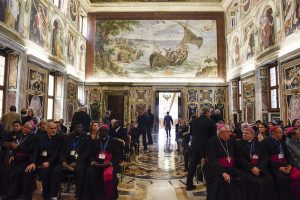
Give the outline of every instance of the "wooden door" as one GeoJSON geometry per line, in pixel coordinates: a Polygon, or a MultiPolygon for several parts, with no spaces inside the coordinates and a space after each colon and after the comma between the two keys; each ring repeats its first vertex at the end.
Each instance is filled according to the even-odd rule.
{"type": "Polygon", "coordinates": [[[121,121],[122,124],[124,121],[124,95],[108,95],[107,101],[108,109],[109,110],[111,111],[111,119],[116,119],[121,121]]]}

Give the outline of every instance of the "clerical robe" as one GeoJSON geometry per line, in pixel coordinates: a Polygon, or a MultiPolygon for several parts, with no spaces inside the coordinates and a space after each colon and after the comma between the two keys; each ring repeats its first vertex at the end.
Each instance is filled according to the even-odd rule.
{"type": "Polygon", "coordinates": [[[100,138],[93,142],[89,160],[89,165],[86,172],[85,179],[84,195],[84,199],[102,200],[107,200],[116,199],[118,195],[117,190],[118,180],[117,175],[117,171],[119,166],[119,162],[121,158],[121,151],[120,144],[117,139],[109,137],[104,139],[100,138]],[[106,167],[102,167],[101,164],[107,163],[112,162],[112,166],[106,167]]]}
{"type": "Polygon", "coordinates": [[[285,167],[288,165],[292,165],[293,167],[293,160],[291,155],[285,143],[282,141],[277,140],[271,137],[269,137],[262,142],[267,153],[268,153],[269,163],[269,170],[274,179],[275,183],[275,188],[277,192],[277,197],[278,200],[282,200],[293,199],[291,181],[290,174],[285,174],[278,169],[281,167],[285,167]]]}
{"type": "Polygon", "coordinates": [[[272,177],[267,169],[268,161],[268,157],[263,146],[259,142],[254,140],[250,142],[244,140],[237,142],[237,165],[239,177],[241,178],[240,184],[241,190],[241,199],[246,200],[276,200],[277,198],[275,188],[272,177]],[[260,171],[259,176],[254,175],[251,170],[256,166],[260,171]]]}
{"type": "Polygon", "coordinates": [[[234,145],[235,141],[230,139],[226,142],[216,136],[209,140],[208,145],[206,151],[206,163],[204,167],[204,176],[206,180],[207,188],[207,200],[236,200],[238,196],[238,187],[236,183],[238,179],[236,171],[235,162],[235,149],[234,145]],[[224,181],[222,174],[226,173],[230,175],[231,179],[230,183],[224,181]],[[228,149],[228,153],[226,152],[228,149]]]}

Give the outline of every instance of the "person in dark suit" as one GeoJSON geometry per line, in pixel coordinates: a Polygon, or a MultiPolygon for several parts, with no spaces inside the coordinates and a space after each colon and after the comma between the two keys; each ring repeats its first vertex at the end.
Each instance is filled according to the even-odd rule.
{"type": "Polygon", "coordinates": [[[198,118],[196,118],[190,122],[190,133],[192,137],[191,149],[192,153],[190,160],[187,178],[186,187],[187,190],[193,190],[197,187],[193,184],[193,179],[197,166],[199,163],[204,157],[207,143],[211,137],[216,136],[216,125],[214,121],[210,119],[210,109],[206,107],[202,108],[201,116],[198,118]]]}
{"type": "Polygon", "coordinates": [[[123,140],[125,143],[127,140],[127,135],[128,137],[127,130],[121,126],[121,121],[119,120],[115,120],[115,121],[112,125],[112,126],[109,131],[109,136],[113,138],[117,138],[123,140]]]}
{"type": "Polygon", "coordinates": [[[163,123],[165,127],[167,137],[171,137],[170,133],[171,129],[171,125],[173,125],[173,121],[172,116],[169,115],[169,112],[166,113],[168,114],[164,117],[164,121],[163,123]]]}
{"type": "Polygon", "coordinates": [[[148,123],[147,124],[147,130],[148,144],[151,145],[153,144],[152,133],[153,126],[154,122],[154,115],[152,114],[150,109],[148,109],[147,114],[148,123]]]}
{"type": "Polygon", "coordinates": [[[141,134],[142,136],[143,143],[144,149],[144,151],[147,151],[147,140],[146,138],[147,134],[146,136],[147,128],[147,118],[144,111],[139,111],[138,114],[137,121],[138,125],[137,127],[139,135],[139,138],[141,134]]]}

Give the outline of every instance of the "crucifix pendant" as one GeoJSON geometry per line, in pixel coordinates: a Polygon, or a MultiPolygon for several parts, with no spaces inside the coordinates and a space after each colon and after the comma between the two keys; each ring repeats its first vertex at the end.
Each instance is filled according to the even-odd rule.
{"type": "Polygon", "coordinates": [[[231,158],[229,157],[227,157],[228,162],[231,163],[231,158]]]}

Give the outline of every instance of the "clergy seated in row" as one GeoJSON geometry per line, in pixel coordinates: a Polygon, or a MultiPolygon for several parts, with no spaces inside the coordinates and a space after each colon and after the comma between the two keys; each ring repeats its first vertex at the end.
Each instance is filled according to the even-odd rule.
{"type": "Polygon", "coordinates": [[[9,157],[8,165],[1,171],[1,193],[2,199],[13,199],[20,198],[25,200],[30,199],[34,190],[34,172],[36,168],[35,161],[36,163],[36,150],[37,138],[32,132],[33,128],[31,122],[26,122],[22,128],[22,130],[11,143],[11,153],[9,157]]]}
{"type": "Polygon", "coordinates": [[[89,136],[84,133],[83,126],[81,122],[74,122],[72,128],[75,132],[73,134],[69,134],[65,139],[62,148],[60,158],[60,162],[61,164],[57,166],[58,170],[57,177],[55,177],[60,183],[63,175],[74,173],[75,184],[76,188],[76,192],[75,197],[80,200],[83,199],[84,176],[87,163],[90,151],[91,144],[91,140],[89,136]]]}
{"type": "Polygon", "coordinates": [[[262,144],[255,140],[255,133],[254,129],[250,128],[243,129],[243,137],[241,141],[237,141],[236,145],[237,153],[237,163],[238,174],[241,180],[240,183],[240,191],[241,196],[240,199],[245,200],[276,200],[277,198],[275,188],[272,177],[267,169],[269,160],[267,155],[262,144]]]}
{"type": "Polygon", "coordinates": [[[234,147],[234,140],[230,138],[230,130],[228,126],[223,125],[219,125],[218,130],[217,136],[215,136],[209,140],[206,151],[206,161],[204,167],[204,176],[206,181],[207,187],[207,200],[236,200],[238,192],[236,181],[237,177],[237,172],[236,168],[234,164],[234,158],[236,153],[234,147]]]}
{"type": "Polygon", "coordinates": [[[290,153],[286,144],[282,139],[283,133],[282,129],[278,126],[273,126],[270,130],[270,137],[264,140],[263,144],[268,154],[269,158],[269,169],[274,179],[278,200],[285,200],[289,199],[293,200],[296,199],[300,199],[300,174],[299,170],[295,166],[294,161],[290,153]]]}
{"type": "Polygon", "coordinates": [[[99,200],[108,200],[117,199],[118,197],[117,185],[118,185],[117,171],[118,167],[121,157],[121,151],[120,151],[118,139],[111,137],[108,133],[109,129],[109,125],[102,125],[99,130],[99,138],[93,141],[91,152],[89,158],[89,162],[86,173],[84,189],[84,199],[99,200]]]}

